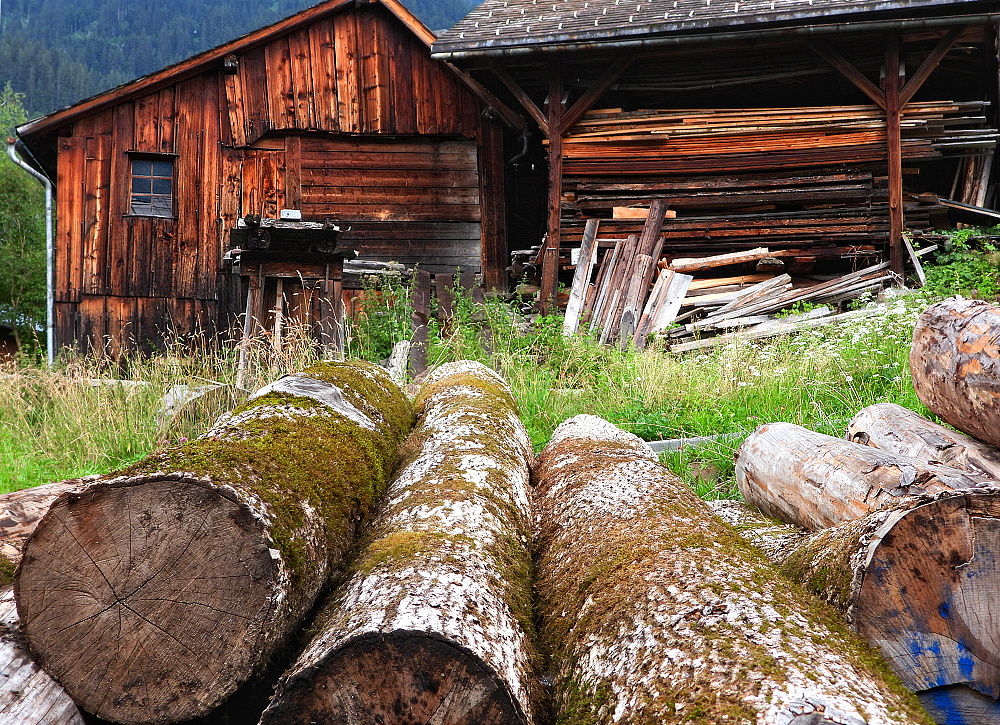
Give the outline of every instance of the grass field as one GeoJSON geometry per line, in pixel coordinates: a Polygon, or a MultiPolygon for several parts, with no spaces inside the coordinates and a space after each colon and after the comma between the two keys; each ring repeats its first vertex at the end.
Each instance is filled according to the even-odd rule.
{"type": "MultiPolygon", "coordinates": [[[[665,455],[664,461],[707,497],[732,495],[733,454],[744,436],[761,424],[783,419],[838,436],[857,409],[884,400],[925,412],[913,392],[906,362],[915,318],[931,298],[911,292],[860,320],[767,341],[738,342],[701,354],[673,355],[656,346],[640,351],[622,351],[602,346],[587,337],[563,338],[558,318],[544,320],[529,328],[500,301],[478,306],[466,301],[450,330],[432,329],[431,363],[471,357],[495,366],[511,384],[535,446],[539,448],[562,419],[581,413],[600,415],[649,440],[722,434],[724,438],[711,446],[665,455]]],[[[0,492],[55,480],[115,470],[157,449],[195,436],[254,389],[285,372],[297,370],[316,358],[306,342],[293,343],[278,357],[263,341],[251,351],[250,374],[242,389],[236,389],[236,354],[208,350],[133,359],[118,367],[97,356],[63,355],[53,370],[25,362],[8,364],[0,376],[0,492]],[[174,385],[200,386],[222,384],[173,415],[161,409],[164,396],[174,385]]],[[[407,331],[409,316],[404,294],[397,289],[373,300],[349,334],[352,354],[377,361],[387,356],[393,342],[407,331]]]]}

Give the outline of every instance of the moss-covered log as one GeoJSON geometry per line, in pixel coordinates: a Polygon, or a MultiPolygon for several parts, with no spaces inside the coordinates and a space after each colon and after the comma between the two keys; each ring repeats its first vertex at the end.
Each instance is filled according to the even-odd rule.
{"type": "Polygon", "coordinates": [[[335,590],[312,627],[318,632],[301,657],[283,677],[261,722],[267,725],[321,723],[448,723],[454,725],[509,725],[533,722],[531,627],[528,476],[531,446],[507,386],[496,374],[476,362],[441,366],[426,379],[418,398],[419,422],[404,447],[407,462],[395,479],[349,580],[335,590]]]}
{"type": "Polygon", "coordinates": [[[834,612],[803,590],[783,579],[771,565],[711,513],[707,505],[660,464],[642,441],[593,416],[579,416],[561,425],[540,456],[535,472],[537,514],[540,524],[537,566],[541,635],[551,650],[555,716],[557,723],[754,723],[758,725],[930,722],[917,701],[881,663],[876,654],[841,623],[834,612]]]}
{"type": "Polygon", "coordinates": [[[996,566],[996,552],[1000,550],[1000,490],[971,493],[946,493],[915,499],[812,534],[774,522],[750,507],[736,502],[714,503],[712,508],[748,540],[761,547],[788,577],[803,583],[844,613],[850,625],[878,649],[906,686],[917,693],[939,723],[989,725],[1000,722],[1000,709],[987,705],[1000,697],[1000,623],[994,615],[994,593],[1000,590],[1000,570],[996,566]]]}
{"type": "Polygon", "coordinates": [[[919,460],[815,432],[790,423],[773,423],[761,426],[747,438],[737,453],[735,472],[738,486],[745,500],[768,515],[810,530],[816,530],[860,517],[897,499],[955,490],[972,490],[997,486],[996,480],[984,475],[919,460]]]}
{"type": "Polygon", "coordinates": [[[394,469],[396,447],[412,425],[412,405],[383,370],[368,364],[327,363],[282,379],[261,390],[196,441],[155,454],[125,470],[59,496],[27,541],[14,584],[24,634],[40,662],[85,710],[118,723],[165,723],[185,720],[210,711],[263,666],[309,610],[332,573],[340,569],[354,542],[357,523],[369,513],[394,469]]]}
{"type": "Polygon", "coordinates": [[[933,422],[915,412],[898,405],[889,403],[880,403],[865,408],[856,414],[847,427],[846,438],[862,445],[867,445],[893,453],[993,477],[1000,478],[1000,450],[964,434],[933,422]]]}
{"type": "Polygon", "coordinates": [[[0,722],[9,725],[84,725],[84,721],[77,707],[61,686],[57,683],[36,664],[22,640],[12,590],[8,585],[0,590],[0,722]]]}
{"type": "Polygon", "coordinates": [[[931,306],[920,315],[915,328],[910,357],[911,374],[916,394],[928,408],[946,422],[984,442],[1000,447],[1000,307],[983,301],[960,298],[948,299],[931,306]]]}

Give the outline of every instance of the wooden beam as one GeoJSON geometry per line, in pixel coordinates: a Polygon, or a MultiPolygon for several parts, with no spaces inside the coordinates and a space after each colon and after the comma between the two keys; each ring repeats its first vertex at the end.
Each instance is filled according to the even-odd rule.
{"type": "Polygon", "coordinates": [[[521,130],[525,127],[525,120],[505,104],[470,74],[447,61],[442,64],[447,68],[475,95],[485,104],[494,110],[507,125],[514,129],[521,130]]]}
{"type": "Polygon", "coordinates": [[[491,66],[490,70],[504,85],[512,94],[538,125],[546,137],[550,136],[548,121],[545,115],[534,102],[525,92],[516,81],[504,68],[497,66],[491,66]]]}
{"type": "Polygon", "coordinates": [[[893,33],[887,36],[885,58],[885,85],[889,202],[890,240],[890,264],[892,271],[898,274],[903,274],[903,246],[902,239],[903,229],[902,174],[901,116],[900,80],[899,76],[900,64],[899,37],[893,33]]]}
{"type": "Polygon", "coordinates": [[[929,56],[925,59],[917,70],[907,82],[900,92],[900,107],[905,106],[937,67],[954,45],[958,38],[964,30],[966,26],[956,26],[951,29],[941,40],[929,56]]]}
{"type": "Polygon", "coordinates": [[[563,70],[561,65],[555,65],[549,68],[549,87],[546,129],[549,137],[548,156],[549,171],[548,180],[548,221],[542,272],[542,277],[538,309],[542,315],[557,312],[557,301],[556,297],[558,281],[561,215],[562,175],[563,159],[562,148],[563,144],[562,123],[565,108],[563,100],[563,70]]]}
{"type": "Polygon", "coordinates": [[[883,109],[887,107],[884,93],[838,52],[822,40],[814,39],[805,42],[811,49],[826,61],[873,101],[883,109]]]}
{"type": "Polygon", "coordinates": [[[634,57],[627,57],[615,61],[595,82],[566,112],[563,117],[563,125],[561,130],[563,134],[567,133],[570,129],[615,83],[633,62],[634,57]]]}

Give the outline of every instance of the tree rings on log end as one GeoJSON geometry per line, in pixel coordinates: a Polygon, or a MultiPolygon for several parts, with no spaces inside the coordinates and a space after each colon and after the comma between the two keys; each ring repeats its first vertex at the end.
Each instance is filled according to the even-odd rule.
{"type": "Polygon", "coordinates": [[[202,712],[215,705],[239,685],[238,675],[259,656],[253,647],[267,624],[277,571],[261,522],[222,489],[197,480],[154,477],[118,480],[60,497],[29,539],[15,582],[20,618],[31,648],[47,671],[62,683],[81,707],[121,723],[165,723],[190,718],[193,704],[202,712]]]}
{"type": "Polygon", "coordinates": [[[522,725],[526,720],[504,683],[476,657],[460,647],[424,633],[395,632],[391,634],[359,637],[340,648],[319,664],[303,671],[283,686],[280,696],[264,714],[260,725],[308,725],[313,722],[328,725],[357,725],[375,723],[402,725],[522,725]]]}
{"type": "Polygon", "coordinates": [[[967,685],[995,700],[1000,694],[1000,621],[995,614],[995,603],[1000,581],[996,552],[1000,552],[1000,491],[947,496],[891,516],[869,543],[866,567],[851,617],[860,634],[878,647],[910,690],[921,691],[958,684],[967,685]]]}

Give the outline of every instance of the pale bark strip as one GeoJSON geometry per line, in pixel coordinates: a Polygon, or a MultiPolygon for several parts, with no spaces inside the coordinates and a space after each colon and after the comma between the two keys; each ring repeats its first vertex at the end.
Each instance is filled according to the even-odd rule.
{"type": "Polygon", "coordinates": [[[931,306],[921,314],[916,325],[910,356],[910,367],[915,391],[922,402],[941,419],[980,440],[995,446],[1000,446],[1000,307],[983,301],[959,298],[948,299],[931,306]]]}
{"type": "Polygon", "coordinates": [[[857,443],[874,447],[893,453],[993,477],[1000,478],[1000,450],[954,430],[935,423],[904,407],[889,403],[881,403],[867,407],[856,414],[847,427],[846,438],[857,443]]]}
{"type": "Polygon", "coordinates": [[[373,507],[394,467],[396,447],[412,422],[411,404],[383,370],[367,363],[326,363],[278,381],[223,418],[201,439],[154,455],[125,470],[60,495],[27,542],[14,584],[24,633],[37,658],[84,710],[119,723],[169,723],[206,714],[264,666],[309,610],[332,573],[342,567],[360,519],[373,507]]]}
{"type": "Polygon", "coordinates": [[[711,508],[749,541],[760,547],[792,580],[802,582],[845,614],[850,625],[883,654],[893,671],[939,713],[950,713],[949,723],[996,722],[997,712],[985,715],[977,703],[985,696],[995,700],[1000,694],[1000,623],[994,615],[993,599],[1000,586],[1000,572],[995,565],[995,552],[1000,550],[1000,490],[971,493],[944,492],[930,497],[917,497],[813,534],[772,521],[752,508],[736,502],[715,502],[711,508]]]}
{"type": "Polygon", "coordinates": [[[84,725],[84,721],[77,707],[61,686],[50,677],[35,663],[21,638],[12,589],[6,587],[0,591],[0,725],[84,725]]]}
{"type": "Polygon", "coordinates": [[[681,722],[781,724],[874,724],[931,722],[898,681],[870,666],[872,653],[814,598],[785,580],[729,528],[712,515],[706,504],[661,465],[640,439],[590,415],[563,422],[539,458],[535,471],[537,517],[540,523],[537,584],[543,641],[551,647],[556,721],[630,725],[681,722]]]}
{"type": "Polygon", "coordinates": [[[482,725],[533,722],[532,647],[526,629],[531,627],[528,477],[531,445],[507,386],[497,374],[477,363],[462,362],[441,366],[426,378],[418,398],[418,424],[404,446],[406,463],[388,490],[386,505],[376,519],[349,580],[332,594],[312,628],[318,632],[298,661],[284,675],[261,723],[428,723],[482,725]]]}
{"type": "Polygon", "coordinates": [[[773,423],[761,426],[745,440],[737,454],[735,472],[738,486],[745,500],[768,515],[810,530],[815,530],[860,517],[896,499],[953,490],[971,490],[998,485],[995,480],[986,476],[891,453],[812,431],[790,423],[773,423]]]}

